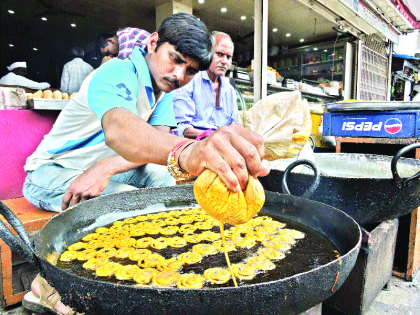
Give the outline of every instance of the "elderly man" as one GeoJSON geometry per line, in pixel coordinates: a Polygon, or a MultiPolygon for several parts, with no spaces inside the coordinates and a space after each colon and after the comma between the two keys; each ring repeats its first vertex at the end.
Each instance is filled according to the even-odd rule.
{"type": "Polygon", "coordinates": [[[17,86],[25,87],[30,89],[39,90],[43,90],[49,88],[50,84],[46,82],[39,83],[26,78],[27,74],[27,67],[26,62],[17,62],[13,63],[7,68],[10,72],[4,76],[0,80],[0,84],[4,85],[17,86]]]}
{"type": "Polygon", "coordinates": [[[212,36],[214,44],[214,55],[210,66],[208,70],[199,72],[189,84],[182,88],[174,91],[174,107],[177,123],[177,128],[173,131],[175,135],[183,136],[187,138],[195,139],[199,136],[207,136],[213,131],[223,126],[229,125],[233,122],[237,123],[237,113],[236,94],[228,79],[223,77],[231,65],[234,46],[232,40],[228,34],[220,32],[213,32],[212,36]]]}

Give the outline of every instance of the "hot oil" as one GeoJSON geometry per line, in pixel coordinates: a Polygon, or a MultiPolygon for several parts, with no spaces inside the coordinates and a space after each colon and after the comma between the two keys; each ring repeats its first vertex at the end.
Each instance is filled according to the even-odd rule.
{"type": "MultiPolygon", "coordinates": [[[[291,249],[285,252],[285,258],[280,260],[272,260],[276,267],[275,269],[266,271],[258,271],[255,277],[251,280],[243,280],[237,279],[239,286],[244,285],[255,284],[278,280],[296,275],[326,264],[336,259],[338,250],[334,244],[323,235],[303,225],[293,221],[278,217],[272,216],[274,220],[285,223],[287,229],[294,229],[305,233],[305,238],[296,240],[296,244],[292,245],[291,249]]],[[[114,277],[97,277],[94,270],[87,270],[82,267],[84,262],[77,261],[67,262],[62,262],[59,260],[57,266],[67,271],[92,280],[108,281],[117,284],[136,285],[135,281],[124,281],[118,280],[114,277]]],[[[218,254],[206,256],[199,263],[191,265],[184,266],[178,271],[181,273],[190,273],[203,274],[206,269],[216,267],[220,267],[227,268],[226,260],[223,252],[219,252],[218,254]]],[[[232,265],[240,263],[244,263],[246,259],[252,256],[258,255],[258,250],[264,247],[257,241],[256,245],[251,248],[242,248],[238,247],[236,251],[228,252],[229,258],[232,265]]],[[[157,253],[168,259],[179,255],[184,252],[191,251],[194,244],[189,244],[181,248],[174,248],[170,247],[160,250],[151,250],[157,253]]],[[[210,288],[233,287],[235,283],[232,280],[222,285],[205,282],[204,288],[210,288]]],[[[117,262],[123,265],[132,265],[137,262],[127,259],[118,259],[113,257],[108,260],[117,262]]],[[[219,227],[213,227],[212,232],[220,233],[219,227]]],[[[163,235],[146,235],[153,238],[161,237],[163,235]]],[[[225,230],[229,230],[231,225],[225,224],[225,230]]],[[[170,236],[182,236],[182,234],[177,233],[170,236]]],[[[200,242],[210,244],[213,242],[207,241],[200,242]]]]}

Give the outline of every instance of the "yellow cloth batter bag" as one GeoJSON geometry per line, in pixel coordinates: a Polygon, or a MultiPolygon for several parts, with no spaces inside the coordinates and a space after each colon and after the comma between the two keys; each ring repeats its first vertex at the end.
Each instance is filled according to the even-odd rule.
{"type": "Polygon", "coordinates": [[[265,200],[265,196],[263,188],[260,182],[256,179],[250,176],[246,189],[235,193],[229,190],[217,174],[207,168],[196,180],[194,184],[194,194],[198,203],[205,211],[210,216],[222,222],[233,225],[242,224],[248,221],[260,211],[264,204],[265,200]]]}

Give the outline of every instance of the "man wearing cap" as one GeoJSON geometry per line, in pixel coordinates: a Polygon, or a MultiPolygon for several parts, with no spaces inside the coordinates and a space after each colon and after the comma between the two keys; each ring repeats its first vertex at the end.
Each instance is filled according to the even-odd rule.
{"type": "Polygon", "coordinates": [[[7,68],[10,72],[4,76],[0,80],[0,84],[3,85],[20,86],[36,90],[43,90],[49,88],[50,84],[46,82],[39,83],[26,78],[27,74],[27,67],[26,62],[14,62],[7,68]]]}

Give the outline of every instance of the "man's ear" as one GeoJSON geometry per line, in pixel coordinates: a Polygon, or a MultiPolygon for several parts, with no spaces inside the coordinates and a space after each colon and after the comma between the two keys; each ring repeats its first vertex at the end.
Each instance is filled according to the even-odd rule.
{"type": "Polygon", "coordinates": [[[155,32],[150,35],[149,40],[147,45],[148,51],[148,53],[153,53],[155,51],[157,44],[157,42],[159,38],[159,36],[157,32],[155,32]]]}

